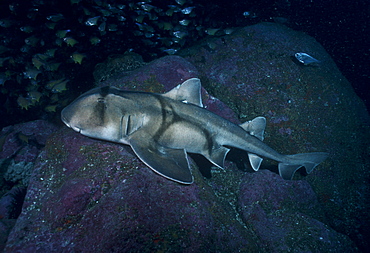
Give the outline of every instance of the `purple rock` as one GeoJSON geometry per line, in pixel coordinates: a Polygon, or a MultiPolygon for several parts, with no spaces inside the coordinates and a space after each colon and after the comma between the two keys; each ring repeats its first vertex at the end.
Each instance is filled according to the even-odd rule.
{"type": "Polygon", "coordinates": [[[6,242],[9,234],[11,230],[14,226],[16,222],[16,220],[14,219],[1,219],[0,222],[0,251],[3,251],[6,245],[6,242]]]}
{"type": "Polygon", "coordinates": [[[198,184],[184,186],[158,176],[133,156],[129,148],[121,145],[91,140],[79,134],[75,143],[63,143],[59,141],[69,135],[77,135],[71,130],[62,130],[51,137],[48,143],[55,150],[62,150],[61,155],[56,157],[44,151],[39,158],[24,206],[25,214],[18,219],[18,223],[8,241],[7,252],[24,249],[49,252],[66,250],[83,251],[140,251],[166,249],[176,249],[186,252],[198,252],[207,250],[209,240],[223,241],[210,248],[216,250],[231,248],[236,250],[242,247],[257,247],[238,222],[218,221],[223,215],[216,198],[211,193],[208,186],[203,183],[199,173],[195,173],[198,184]],[[72,156],[77,160],[85,156],[86,162],[79,167],[65,167],[63,161],[72,156]],[[71,154],[77,144],[80,148],[79,152],[71,154]],[[235,230],[232,236],[226,231],[235,230]]]}
{"type": "Polygon", "coordinates": [[[152,92],[162,93],[169,90],[188,79],[198,76],[198,71],[191,63],[178,56],[167,56],[153,61],[149,64],[138,69],[132,71],[128,74],[117,75],[99,84],[99,86],[109,85],[126,90],[134,90],[152,92]]]}
{"type": "Polygon", "coordinates": [[[318,250],[325,252],[331,251],[336,252],[345,252],[350,249],[354,249],[354,244],[345,236],[337,232],[326,225],[321,221],[326,221],[323,215],[322,209],[318,202],[315,194],[310,185],[305,181],[290,181],[284,180],[278,175],[267,170],[263,170],[257,173],[246,174],[243,178],[240,188],[239,203],[241,210],[243,221],[251,226],[267,247],[275,252],[285,252],[299,249],[303,252],[314,252],[318,250]]]}
{"type": "Polygon", "coordinates": [[[14,187],[0,198],[0,219],[16,219],[19,215],[22,204],[26,190],[26,187],[22,186],[14,186],[14,187]]]}
{"type": "MultiPolygon", "coordinates": [[[[336,230],[351,237],[362,250],[370,247],[370,218],[368,197],[370,174],[369,166],[370,162],[369,150],[370,137],[368,127],[370,123],[369,115],[364,104],[355,93],[351,85],[339,71],[334,62],[322,46],[313,38],[282,25],[271,23],[261,23],[236,30],[232,35],[204,41],[179,53],[187,60],[194,64],[197,68],[204,87],[208,92],[229,105],[242,121],[249,120],[257,116],[264,116],[267,120],[265,142],[274,149],[284,154],[324,151],[330,153],[330,157],[305,178],[311,185],[318,196],[319,201],[328,215],[328,222],[336,230]],[[305,66],[294,61],[294,54],[303,51],[320,60],[319,66],[305,66]]],[[[261,166],[276,168],[276,164],[266,159],[261,166]]],[[[301,178],[300,173],[296,173],[295,178],[301,178]]]]}
{"type": "Polygon", "coordinates": [[[16,125],[3,128],[0,135],[1,136],[0,159],[10,158],[11,157],[17,162],[21,161],[30,162],[34,162],[39,153],[41,148],[45,145],[47,138],[50,134],[59,128],[53,124],[43,120],[37,120],[35,121],[23,123],[16,125]]]}

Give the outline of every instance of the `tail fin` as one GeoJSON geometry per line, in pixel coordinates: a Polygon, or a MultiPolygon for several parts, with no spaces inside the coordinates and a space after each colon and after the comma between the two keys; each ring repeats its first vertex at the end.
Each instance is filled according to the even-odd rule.
{"type": "Polygon", "coordinates": [[[328,157],[328,153],[322,152],[316,152],[314,153],[304,153],[292,155],[287,155],[286,157],[289,162],[281,163],[280,162],[278,166],[279,170],[279,173],[281,177],[288,180],[292,179],[294,174],[299,168],[303,166],[305,167],[308,174],[312,172],[314,168],[318,165],[328,157]]]}

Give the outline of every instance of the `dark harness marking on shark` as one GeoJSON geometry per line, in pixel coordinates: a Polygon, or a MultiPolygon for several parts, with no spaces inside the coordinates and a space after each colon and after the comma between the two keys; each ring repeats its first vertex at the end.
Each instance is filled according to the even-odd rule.
{"type": "MultiPolygon", "coordinates": [[[[173,125],[178,124],[176,123],[186,122],[186,119],[183,118],[176,113],[173,107],[170,103],[166,102],[166,100],[162,97],[158,95],[154,94],[152,95],[157,99],[159,103],[161,108],[162,122],[161,126],[158,130],[154,135],[154,139],[160,139],[161,136],[173,125]]],[[[206,143],[204,148],[207,149],[212,152],[214,143],[212,137],[209,132],[204,129],[200,124],[195,123],[196,127],[201,130],[206,139],[206,143]]]]}

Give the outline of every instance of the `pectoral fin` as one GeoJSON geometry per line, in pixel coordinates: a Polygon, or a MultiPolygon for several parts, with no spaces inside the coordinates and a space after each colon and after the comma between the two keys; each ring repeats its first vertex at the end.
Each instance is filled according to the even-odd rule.
{"type": "Polygon", "coordinates": [[[191,184],[193,181],[193,177],[191,173],[186,153],[184,149],[173,149],[165,147],[155,143],[152,139],[146,138],[149,137],[142,134],[134,134],[130,139],[129,143],[132,148],[138,157],[149,167],[155,172],[167,178],[180,183],[187,184],[191,184]]]}

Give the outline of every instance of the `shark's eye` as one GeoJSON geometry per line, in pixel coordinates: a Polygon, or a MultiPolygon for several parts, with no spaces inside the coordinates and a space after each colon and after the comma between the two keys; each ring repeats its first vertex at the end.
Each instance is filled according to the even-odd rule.
{"type": "Polygon", "coordinates": [[[105,103],[105,99],[101,97],[102,98],[98,98],[97,101],[99,103],[105,103]]]}

